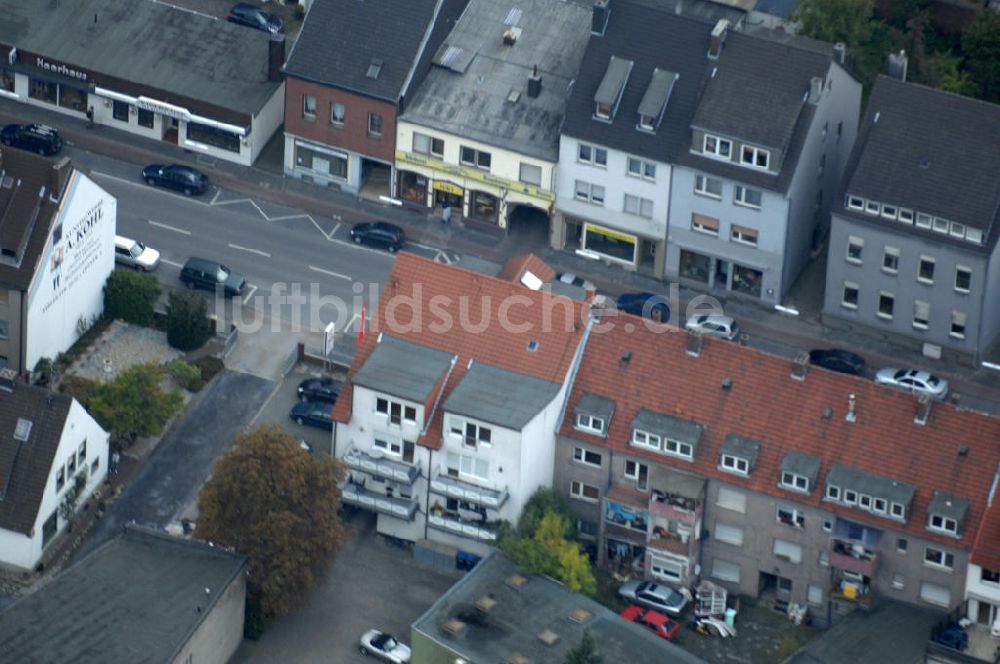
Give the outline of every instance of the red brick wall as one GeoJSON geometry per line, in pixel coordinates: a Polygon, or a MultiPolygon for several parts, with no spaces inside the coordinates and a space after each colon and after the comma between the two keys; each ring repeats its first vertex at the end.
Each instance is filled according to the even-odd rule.
{"type": "Polygon", "coordinates": [[[361,154],[390,163],[394,161],[396,126],[396,105],[295,78],[289,76],[286,80],[285,113],[285,130],[290,133],[319,143],[361,154]],[[345,104],[345,119],[343,127],[330,124],[330,109],[332,102],[345,104]],[[382,117],[382,130],[380,139],[368,134],[368,112],[380,113],[382,117]],[[315,120],[303,116],[303,95],[313,95],[316,99],[316,115],[315,120]]]}

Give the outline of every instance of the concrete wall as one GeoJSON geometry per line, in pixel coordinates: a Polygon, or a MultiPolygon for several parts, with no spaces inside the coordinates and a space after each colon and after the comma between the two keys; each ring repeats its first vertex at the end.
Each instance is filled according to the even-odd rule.
{"type": "MultiPolygon", "coordinates": [[[[982,580],[982,566],[970,563],[967,569],[965,596],[967,600],[967,615],[973,620],[979,622],[980,604],[992,605],[993,609],[989,609],[994,621],[1000,617],[1000,584],[989,582],[982,580]]],[[[987,613],[988,607],[984,607],[983,613],[987,613]]]]}
{"type": "Polygon", "coordinates": [[[34,367],[21,367],[22,353],[22,344],[23,336],[21,312],[24,293],[20,291],[0,288],[0,320],[7,321],[7,338],[0,338],[0,356],[6,357],[6,366],[19,372],[23,370],[30,370],[34,367]]]}
{"type": "MultiPolygon", "coordinates": [[[[271,138],[282,124],[284,119],[285,101],[285,83],[282,83],[275,91],[271,97],[253,119],[249,137],[249,164],[255,162],[271,138]]],[[[247,146],[242,147],[246,150],[247,146]]]]}
{"type": "Polygon", "coordinates": [[[224,589],[212,589],[213,592],[223,592],[211,612],[204,618],[178,655],[172,660],[174,664],[187,664],[192,661],[201,664],[226,664],[242,642],[246,599],[246,575],[242,572],[224,589]]]}

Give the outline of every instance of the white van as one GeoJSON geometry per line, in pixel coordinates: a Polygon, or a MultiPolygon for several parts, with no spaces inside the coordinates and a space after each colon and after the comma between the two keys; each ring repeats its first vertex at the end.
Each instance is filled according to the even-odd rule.
{"type": "Polygon", "coordinates": [[[160,253],[135,240],[115,235],[115,258],[118,263],[143,271],[150,271],[156,268],[160,261],[160,253]]]}

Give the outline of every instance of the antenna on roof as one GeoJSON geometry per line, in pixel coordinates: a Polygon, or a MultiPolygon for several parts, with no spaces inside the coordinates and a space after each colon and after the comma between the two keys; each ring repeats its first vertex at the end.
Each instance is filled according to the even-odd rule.
{"type": "Polygon", "coordinates": [[[848,399],[848,410],[845,416],[845,420],[849,422],[856,422],[856,415],[855,411],[856,403],[856,396],[853,394],[849,394],[848,399]]]}

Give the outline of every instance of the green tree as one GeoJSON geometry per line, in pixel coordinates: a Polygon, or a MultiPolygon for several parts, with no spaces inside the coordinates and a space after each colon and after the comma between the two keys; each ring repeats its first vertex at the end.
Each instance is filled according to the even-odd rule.
{"type": "Polygon", "coordinates": [[[229,453],[219,460],[199,496],[196,537],[230,546],[248,557],[248,617],[257,612],[266,621],[282,616],[300,605],[320,578],[326,574],[335,554],[345,540],[345,531],[337,514],[341,496],[338,482],[343,478],[343,468],[338,460],[327,455],[314,456],[303,450],[293,436],[279,427],[265,425],[253,431],[237,435],[229,453]]]}
{"type": "Polygon", "coordinates": [[[579,644],[568,652],[564,660],[564,664],[603,664],[603,658],[598,651],[596,642],[586,627],[579,644]]]}
{"type": "Polygon", "coordinates": [[[104,287],[104,314],[111,318],[118,318],[130,323],[149,327],[152,322],[155,304],[161,292],[160,286],[155,276],[149,274],[124,270],[113,270],[104,287]]]}
{"type": "Polygon", "coordinates": [[[178,391],[165,391],[160,384],[163,377],[163,369],[151,364],[141,364],[126,369],[113,380],[98,386],[90,400],[90,411],[97,421],[112,434],[112,440],[118,448],[125,447],[140,437],[159,434],[170,417],[181,409],[184,400],[178,391]]]}
{"type": "Polygon", "coordinates": [[[976,17],[963,36],[962,45],[966,58],[965,65],[978,88],[980,98],[992,102],[1000,102],[1000,13],[986,7],[978,9],[976,17]]]}
{"type": "Polygon", "coordinates": [[[873,22],[874,0],[801,0],[792,13],[792,19],[801,23],[804,33],[809,37],[833,43],[842,42],[853,48],[865,43],[871,39],[874,26],[873,22]]]}
{"type": "MultiPolygon", "coordinates": [[[[550,487],[541,487],[529,498],[522,510],[517,529],[520,536],[529,538],[533,537],[542,519],[546,514],[553,513],[564,516],[568,523],[573,524],[574,519],[568,503],[564,496],[550,487]]],[[[573,540],[576,536],[575,527],[566,536],[573,540]]]]}
{"type": "Polygon", "coordinates": [[[531,536],[523,536],[508,529],[502,530],[499,539],[499,548],[521,567],[529,572],[546,574],[560,580],[573,591],[593,595],[596,591],[596,580],[591,569],[589,559],[576,542],[570,538],[572,531],[571,521],[565,516],[554,511],[548,511],[541,517],[531,536]]]}
{"type": "Polygon", "coordinates": [[[205,298],[195,293],[184,291],[175,291],[170,294],[167,309],[167,341],[173,347],[183,351],[190,351],[201,347],[207,340],[211,333],[211,323],[207,315],[207,303],[205,298]]]}

